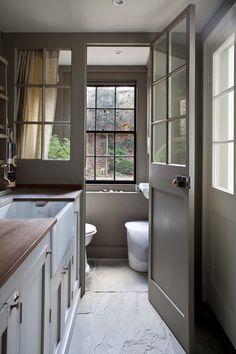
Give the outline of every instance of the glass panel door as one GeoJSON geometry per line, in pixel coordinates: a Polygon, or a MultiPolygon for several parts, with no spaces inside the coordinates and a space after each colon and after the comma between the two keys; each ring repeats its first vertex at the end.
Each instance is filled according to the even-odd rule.
{"type": "Polygon", "coordinates": [[[179,22],[159,40],[158,40],[153,49],[152,102],[152,163],[159,163],[186,166],[186,119],[187,114],[186,109],[186,91],[187,83],[186,78],[187,50],[186,17],[179,22]]]}

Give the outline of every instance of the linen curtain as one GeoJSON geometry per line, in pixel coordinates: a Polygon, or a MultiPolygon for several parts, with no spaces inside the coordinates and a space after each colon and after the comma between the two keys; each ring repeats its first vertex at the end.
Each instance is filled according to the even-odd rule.
{"type": "Polygon", "coordinates": [[[41,159],[42,143],[43,143],[44,158],[47,158],[49,149],[52,132],[52,125],[46,125],[42,134],[42,120],[44,115],[45,121],[53,123],[55,118],[55,112],[57,97],[57,89],[53,87],[48,88],[44,86],[44,93],[42,86],[35,87],[30,85],[42,85],[43,81],[43,71],[45,67],[45,84],[57,84],[58,72],[59,50],[47,50],[45,53],[45,63],[43,60],[43,50],[32,50],[28,51],[19,51],[18,55],[17,66],[17,123],[18,121],[17,132],[18,157],[22,159],[41,159]],[[43,110],[43,94],[44,96],[44,113],[43,110]],[[44,136],[44,142],[41,141],[44,136]]]}

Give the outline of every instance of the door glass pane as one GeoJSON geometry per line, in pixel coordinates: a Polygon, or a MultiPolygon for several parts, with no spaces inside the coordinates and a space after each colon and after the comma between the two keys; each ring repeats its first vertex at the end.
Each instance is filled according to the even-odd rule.
{"type": "Polygon", "coordinates": [[[213,141],[219,141],[234,140],[234,91],[230,91],[232,92],[227,92],[221,96],[214,98],[213,103],[213,141]]]}
{"type": "Polygon", "coordinates": [[[154,82],[166,75],[166,63],[167,43],[167,39],[166,34],[156,45],[154,48],[153,55],[153,80],[154,82]]]}
{"type": "Polygon", "coordinates": [[[168,161],[171,164],[186,165],[186,119],[178,119],[178,120],[170,122],[168,122],[169,126],[168,135],[169,133],[169,141],[168,152],[169,156],[168,161]]]}
{"type": "Polygon", "coordinates": [[[49,160],[70,160],[70,125],[58,124],[48,124],[44,126],[44,159],[49,160]]]}
{"type": "Polygon", "coordinates": [[[42,121],[42,98],[43,92],[41,88],[37,87],[18,87],[17,90],[17,121],[20,122],[37,122],[42,121]]]}
{"type": "Polygon", "coordinates": [[[167,95],[166,88],[166,80],[164,80],[154,85],[153,88],[153,121],[157,121],[161,120],[166,119],[166,93],[167,95]]]}
{"type": "Polygon", "coordinates": [[[219,189],[226,191],[232,194],[234,193],[234,162],[233,164],[234,158],[234,143],[214,143],[213,146],[213,187],[219,189]]]}
{"type": "Polygon", "coordinates": [[[152,135],[152,160],[153,162],[157,162],[166,163],[166,122],[152,125],[153,132],[152,135]]]}
{"type": "Polygon", "coordinates": [[[59,55],[60,51],[58,50],[46,50],[45,53],[45,67],[46,65],[45,72],[45,80],[46,84],[57,84],[59,80],[59,55]]]}
{"type": "Polygon", "coordinates": [[[48,87],[44,89],[45,107],[44,117],[45,121],[50,122],[54,122],[58,121],[63,122],[70,122],[71,119],[70,114],[71,98],[70,89],[68,88],[59,88],[53,87],[48,88],[48,87]]]}
{"type": "Polygon", "coordinates": [[[213,95],[216,95],[233,86],[234,84],[234,36],[231,36],[213,55],[213,95]]]}
{"type": "Polygon", "coordinates": [[[176,74],[175,74],[169,78],[169,118],[174,118],[187,115],[186,114],[186,71],[184,70],[180,72],[176,74]]]}
{"type": "Polygon", "coordinates": [[[178,24],[174,29],[170,31],[169,36],[169,72],[172,72],[186,63],[186,49],[187,51],[186,45],[187,41],[186,32],[186,19],[185,19],[179,23],[178,24]]]}
{"type": "Polygon", "coordinates": [[[134,180],[134,158],[132,157],[116,157],[115,160],[115,172],[116,180],[119,180],[130,181],[134,180]]]}
{"type": "Polygon", "coordinates": [[[19,52],[18,50],[17,61],[17,71],[16,75],[17,75],[16,83],[19,84],[42,84],[43,78],[43,50],[20,50],[19,52]]]}
{"type": "Polygon", "coordinates": [[[41,159],[41,152],[42,130],[42,125],[40,124],[17,124],[17,152],[18,158],[23,159],[41,159]]]}

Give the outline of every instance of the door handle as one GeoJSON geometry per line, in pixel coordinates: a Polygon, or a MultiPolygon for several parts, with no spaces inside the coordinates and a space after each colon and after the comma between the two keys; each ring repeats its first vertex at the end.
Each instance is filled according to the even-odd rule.
{"type": "Polygon", "coordinates": [[[173,178],[172,185],[179,188],[190,189],[190,177],[182,176],[177,176],[174,180],[173,178]]]}

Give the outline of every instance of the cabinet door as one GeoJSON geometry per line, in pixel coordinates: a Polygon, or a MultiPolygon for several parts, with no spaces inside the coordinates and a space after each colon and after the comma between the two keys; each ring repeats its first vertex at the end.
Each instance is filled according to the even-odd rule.
{"type": "Polygon", "coordinates": [[[62,307],[63,299],[63,286],[62,282],[63,276],[61,272],[57,272],[54,276],[52,280],[51,295],[51,316],[50,339],[50,353],[52,354],[56,353],[62,337],[63,332],[62,325],[62,311],[63,305],[62,307]]]}
{"type": "Polygon", "coordinates": [[[50,259],[47,255],[50,249],[46,246],[32,265],[26,274],[23,280],[21,302],[22,300],[22,317],[20,343],[20,354],[49,354],[49,343],[48,339],[49,335],[49,310],[50,288],[50,281],[49,277],[50,271],[50,259]]]}
{"type": "Polygon", "coordinates": [[[20,293],[17,289],[9,298],[4,305],[0,312],[0,354],[19,354],[19,344],[20,322],[20,310],[19,297],[20,293]]]}
{"type": "Polygon", "coordinates": [[[69,311],[71,306],[72,300],[72,291],[73,287],[72,280],[72,260],[73,256],[71,252],[69,258],[69,259],[64,266],[62,274],[63,274],[62,284],[63,288],[63,311],[62,315],[63,321],[63,326],[65,326],[65,325],[69,311]]]}

